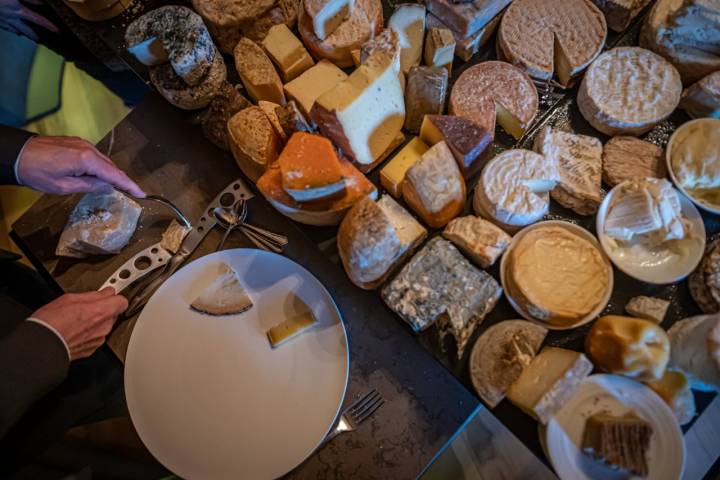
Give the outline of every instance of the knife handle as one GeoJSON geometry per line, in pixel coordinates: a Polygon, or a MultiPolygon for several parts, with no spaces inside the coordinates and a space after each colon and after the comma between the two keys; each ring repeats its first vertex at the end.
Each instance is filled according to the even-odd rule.
{"type": "Polygon", "coordinates": [[[172,255],[162,247],[159,242],[137,253],[114,272],[104,283],[99,290],[109,287],[113,288],[116,294],[120,293],[129,286],[139,279],[161,267],[165,266],[170,259],[172,255]]]}

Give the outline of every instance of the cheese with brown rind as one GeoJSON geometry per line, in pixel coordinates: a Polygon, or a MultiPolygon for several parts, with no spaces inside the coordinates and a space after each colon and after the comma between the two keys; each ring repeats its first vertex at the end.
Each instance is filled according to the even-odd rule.
{"type": "Polygon", "coordinates": [[[238,26],[248,21],[252,21],[270,9],[275,4],[275,0],[193,0],[193,7],[205,20],[212,24],[220,26],[238,26]]]}
{"type": "Polygon", "coordinates": [[[261,177],[270,164],[276,161],[282,148],[282,143],[266,114],[260,107],[252,106],[241,111],[231,117],[227,124],[229,141],[232,153],[238,165],[244,174],[255,183],[261,177]]]}
{"type": "Polygon", "coordinates": [[[235,65],[239,75],[249,95],[255,101],[264,100],[283,105],[285,102],[282,83],[272,63],[260,46],[248,38],[242,37],[236,46],[234,52],[235,65]]]}
{"type": "Polygon", "coordinates": [[[399,199],[402,195],[402,187],[407,170],[418,161],[421,157],[429,148],[419,137],[414,137],[380,170],[380,179],[382,186],[394,197],[399,199]]]}
{"type": "Polygon", "coordinates": [[[424,59],[426,65],[446,68],[451,74],[456,42],[451,30],[447,28],[428,28],[425,42],[424,59]]]}
{"type": "Polygon", "coordinates": [[[469,61],[472,56],[476,53],[492,39],[503,14],[499,14],[475,33],[468,37],[463,37],[449,27],[434,15],[429,12],[426,19],[426,28],[444,28],[448,29],[452,32],[455,39],[455,55],[464,61],[469,61]]]}
{"type": "Polygon", "coordinates": [[[453,219],[445,228],[442,236],[451,241],[477,265],[481,268],[486,269],[492,266],[510,244],[511,237],[497,226],[481,218],[473,216],[466,216],[453,219]]]}
{"type": "Polygon", "coordinates": [[[410,133],[418,134],[425,115],[430,114],[439,114],[443,112],[448,85],[448,71],[444,67],[424,66],[416,66],[411,68],[408,74],[405,90],[405,105],[406,111],[404,129],[410,133]]]}
{"type": "Polygon", "coordinates": [[[274,129],[283,144],[287,141],[288,138],[284,130],[281,125],[278,117],[276,112],[276,108],[280,106],[275,103],[261,100],[257,105],[263,110],[274,129]]]}
{"type": "Polygon", "coordinates": [[[631,298],[625,307],[625,310],[632,316],[652,321],[657,324],[661,324],[670,306],[670,302],[666,300],[658,298],[645,296],[637,296],[632,298],[631,298]]]}
{"type": "Polygon", "coordinates": [[[609,28],[617,32],[622,32],[627,29],[631,22],[642,10],[646,6],[650,3],[650,0],[594,0],[595,3],[605,15],[607,23],[609,28]]]}
{"type": "Polygon", "coordinates": [[[710,74],[690,86],[683,92],[680,104],[680,108],[686,111],[688,115],[694,118],[710,117],[715,118],[720,118],[720,69],[719,71],[710,74]]]}
{"type": "Polygon", "coordinates": [[[337,195],[345,190],[345,180],[342,175],[340,163],[334,148],[329,140],[321,136],[303,132],[299,132],[292,135],[287,144],[280,154],[277,161],[282,175],[283,189],[296,201],[301,202],[316,201],[337,195]]]}
{"type": "Polygon", "coordinates": [[[493,139],[493,135],[475,123],[465,118],[451,115],[425,115],[420,130],[420,138],[428,144],[433,145],[443,140],[447,143],[457,162],[465,179],[469,178],[480,170],[487,158],[493,139]]]}
{"type": "Polygon", "coordinates": [[[401,71],[406,73],[414,66],[419,65],[422,55],[425,32],[425,24],[426,10],[424,5],[413,3],[397,4],[394,12],[388,20],[388,27],[396,32],[399,38],[401,49],[401,71]]]}
{"type": "Polygon", "coordinates": [[[464,38],[472,35],[485,26],[507,6],[512,0],[479,0],[468,3],[453,2],[452,0],[426,0],[427,10],[439,19],[460,36],[464,38]]]}
{"type": "Polygon", "coordinates": [[[627,180],[632,180],[650,177],[655,178],[666,178],[667,170],[662,148],[652,143],[630,136],[617,136],[610,139],[603,148],[603,181],[613,187],[627,180]]]}
{"type": "Polygon", "coordinates": [[[321,60],[316,64],[298,77],[284,86],[284,90],[288,98],[293,99],[297,104],[303,114],[308,117],[316,99],[324,93],[332,89],[339,83],[347,78],[347,74],[328,60],[321,60]]]}

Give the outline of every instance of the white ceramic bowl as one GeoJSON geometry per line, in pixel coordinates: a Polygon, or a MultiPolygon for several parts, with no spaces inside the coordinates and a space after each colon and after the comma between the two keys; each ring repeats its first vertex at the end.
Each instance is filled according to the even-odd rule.
{"type": "Polygon", "coordinates": [[[506,296],[509,302],[516,311],[525,319],[542,326],[551,330],[566,330],[573,329],[588,323],[598,317],[608,304],[613,290],[614,280],[612,265],[600,246],[597,240],[590,232],[583,228],[569,222],[563,221],[553,220],[539,222],[524,228],[514,236],[510,244],[501,259],[500,270],[501,283],[506,296]],[[601,301],[598,305],[591,313],[574,324],[566,326],[557,326],[535,318],[528,313],[512,296],[509,292],[508,283],[508,275],[506,271],[508,264],[507,260],[521,238],[533,229],[556,226],[564,228],[577,235],[587,240],[596,247],[607,266],[609,274],[608,280],[609,280],[607,289],[601,301]]]}
{"type": "Polygon", "coordinates": [[[668,173],[673,183],[678,190],[700,208],[713,214],[720,215],[720,205],[716,205],[710,204],[700,199],[694,197],[682,187],[676,177],[673,169],[671,160],[675,142],[687,128],[698,123],[705,123],[710,122],[714,124],[720,129],[720,119],[710,118],[701,118],[689,121],[680,126],[672,135],[669,140],[665,152],[665,157],[668,173]]]}
{"type": "Polygon", "coordinates": [[[605,197],[598,211],[596,219],[596,229],[600,243],[605,253],[617,268],[635,279],[652,284],[667,284],[677,282],[685,278],[697,267],[703,256],[705,249],[706,236],[704,224],[699,212],[690,200],[685,195],[679,195],[683,217],[689,220],[691,232],[696,241],[689,241],[686,254],[680,255],[666,248],[650,254],[624,247],[613,246],[613,242],[605,233],[604,226],[608,208],[612,199],[618,190],[625,182],[623,182],[612,189],[605,197]]]}

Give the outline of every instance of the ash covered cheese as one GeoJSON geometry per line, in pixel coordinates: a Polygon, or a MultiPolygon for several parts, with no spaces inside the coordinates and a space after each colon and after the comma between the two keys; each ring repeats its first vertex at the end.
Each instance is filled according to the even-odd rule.
{"type": "Polygon", "coordinates": [[[447,328],[458,341],[458,350],[462,350],[474,329],[494,307],[502,293],[502,289],[490,275],[472,266],[450,242],[437,237],[429,241],[381,291],[381,295],[386,304],[417,332],[424,330],[437,321],[440,328],[447,328]]]}

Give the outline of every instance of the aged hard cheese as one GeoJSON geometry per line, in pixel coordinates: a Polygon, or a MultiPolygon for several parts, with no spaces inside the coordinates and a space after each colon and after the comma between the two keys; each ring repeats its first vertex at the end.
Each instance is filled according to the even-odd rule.
{"type": "Polygon", "coordinates": [[[317,323],[317,321],[312,312],[308,311],[296,315],[285,320],[269,329],[266,334],[272,348],[276,348],[296,337],[317,323]]]}
{"type": "Polygon", "coordinates": [[[220,265],[218,275],[190,305],[195,310],[201,313],[212,315],[229,315],[242,313],[252,308],[253,303],[241,284],[238,276],[234,269],[224,263],[220,265]]]}
{"type": "Polygon", "coordinates": [[[345,80],[320,96],[315,102],[310,115],[323,134],[329,138],[365,172],[369,171],[377,164],[380,157],[395,139],[402,128],[405,116],[403,93],[396,71],[393,66],[393,56],[384,52],[378,52],[372,55],[345,80]]]}
{"type": "Polygon", "coordinates": [[[666,166],[662,148],[652,143],[630,136],[616,136],[609,140],[603,148],[603,181],[613,187],[627,180],[634,180],[648,177],[657,178],[665,178],[667,174],[666,166]]]}
{"type": "Polygon", "coordinates": [[[451,31],[455,40],[455,56],[465,61],[469,61],[472,56],[476,53],[491,40],[500,22],[502,15],[499,14],[480,29],[468,37],[464,37],[455,31],[437,17],[429,12],[426,18],[426,28],[438,28],[447,29],[451,31]]]}
{"type": "Polygon", "coordinates": [[[381,291],[381,295],[386,304],[417,332],[424,330],[436,322],[440,330],[452,334],[456,340],[459,358],[461,358],[465,345],[476,327],[494,307],[502,294],[502,289],[492,276],[470,264],[451,243],[436,236],[424,246],[381,291]]]}
{"type": "Polygon", "coordinates": [[[470,67],[462,73],[453,86],[449,104],[450,113],[470,119],[488,131],[494,133],[496,119],[505,130],[516,138],[520,138],[534,119],[537,113],[539,101],[536,87],[529,77],[517,68],[505,62],[489,61],[470,67]]]}
{"type": "Polygon", "coordinates": [[[419,133],[421,125],[426,114],[441,114],[444,107],[448,84],[448,72],[444,67],[415,66],[410,68],[405,91],[405,102],[406,114],[404,127],[406,131],[415,134],[419,133]]]}
{"type": "Polygon", "coordinates": [[[443,141],[433,146],[422,155],[420,159],[407,170],[402,188],[404,201],[432,228],[438,228],[445,225],[462,211],[465,205],[466,187],[464,179],[446,143],[443,141]]]}
{"type": "Polygon", "coordinates": [[[338,231],[337,242],[339,254],[348,277],[360,288],[373,289],[381,284],[404,257],[410,254],[425,237],[427,232],[407,211],[390,197],[385,195],[378,202],[365,198],[352,207],[343,220],[338,231]]]}
{"type": "Polygon", "coordinates": [[[319,96],[332,89],[339,83],[349,77],[344,72],[332,63],[326,60],[321,60],[316,64],[298,77],[285,85],[284,90],[288,97],[296,102],[301,111],[305,116],[309,115],[313,105],[319,96]]]}
{"type": "Polygon", "coordinates": [[[631,22],[651,0],[594,0],[594,3],[602,10],[605,15],[607,23],[609,28],[617,32],[622,32],[628,27],[631,22]]]}
{"type": "Polygon", "coordinates": [[[638,296],[630,299],[624,309],[632,316],[652,321],[657,324],[661,324],[670,306],[670,302],[666,300],[652,297],[642,296],[638,296]]]}
{"type": "Polygon", "coordinates": [[[689,87],[683,92],[680,105],[691,117],[696,118],[707,117],[720,118],[720,70],[710,74],[689,87]]]}
{"type": "Polygon", "coordinates": [[[466,37],[471,36],[480,30],[485,26],[509,4],[512,0],[479,0],[471,2],[458,2],[451,0],[426,0],[428,11],[438,18],[461,37],[466,37]]]}
{"type": "Polygon", "coordinates": [[[555,414],[572,395],[584,378],[588,376],[592,370],[592,364],[582,353],[554,347],[545,347],[522,372],[518,379],[511,385],[507,393],[508,399],[516,406],[520,408],[526,413],[544,424],[555,414]]]}
{"type": "Polygon", "coordinates": [[[321,136],[303,132],[294,133],[278,158],[278,163],[282,176],[283,189],[297,202],[318,201],[336,195],[343,191],[346,186],[339,160],[330,141],[321,136]]]}
{"type": "Polygon", "coordinates": [[[679,74],[672,65],[661,57],[647,50],[635,47],[618,47],[604,53],[588,68],[578,93],[578,106],[582,115],[594,128],[608,135],[627,134],[636,136],[645,133],[669,115],[678,105],[682,91],[682,85],[679,74]]]}
{"type": "Polygon", "coordinates": [[[241,38],[234,50],[235,65],[242,82],[251,98],[256,101],[265,100],[279,104],[284,104],[285,100],[282,83],[272,63],[260,46],[248,38],[241,38]]]}
{"type": "Polygon", "coordinates": [[[446,28],[428,28],[425,44],[424,56],[425,64],[429,66],[444,67],[451,73],[456,43],[452,31],[446,28]]]}
{"type": "Polygon", "coordinates": [[[538,135],[535,140],[534,150],[556,164],[560,175],[560,180],[556,186],[551,192],[551,197],[563,206],[569,208],[582,215],[595,214],[602,200],[600,195],[602,171],[602,160],[603,148],[601,142],[597,138],[565,132],[546,127],[538,135]]]}
{"type": "Polygon", "coordinates": [[[227,125],[229,142],[231,151],[238,165],[245,175],[253,181],[257,181],[270,164],[276,160],[282,147],[282,143],[266,114],[260,107],[252,106],[241,111],[230,118],[227,125]]]}
{"type": "Polygon", "coordinates": [[[446,227],[443,232],[443,237],[451,241],[477,265],[484,269],[491,267],[510,244],[511,237],[497,226],[481,218],[472,216],[468,216],[453,219],[446,227]]]}
{"type": "Polygon", "coordinates": [[[402,197],[402,186],[407,170],[418,161],[421,157],[429,148],[424,142],[417,137],[414,137],[394,156],[392,160],[383,167],[380,172],[380,178],[382,186],[393,196],[396,198],[402,197]]]}
{"type": "Polygon", "coordinates": [[[425,22],[426,10],[424,5],[413,3],[399,4],[388,21],[388,27],[397,32],[401,47],[401,68],[402,72],[408,72],[410,68],[419,64],[422,56],[423,44],[425,33],[425,22]]]}
{"type": "Polygon", "coordinates": [[[354,0],[304,0],[303,3],[306,13],[312,20],[313,31],[320,40],[324,40],[339,27],[341,23],[349,17],[351,11],[354,6],[354,0]]]}
{"type": "Polygon", "coordinates": [[[479,170],[486,159],[489,148],[492,144],[493,134],[470,120],[462,117],[447,115],[425,115],[420,128],[420,138],[429,145],[434,145],[444,140],[453,154],[463,175],[467,179],[479,170]]]}
{"type": "Polygon", "coordinates": [[[470,374],[473,385],[480,396],[492,409],[504,398],[507,391],[529,365],[542,345],[548,331],[544,328],[527,321],[519,320],[507,320],[496,324],[487,329],[480,337],[473,348],[469,362],[470,374]]]}
{"type": "Polygon", "coordinates": [[[285,24],[274,25],[269,31],[268,34],[262,42],[262,46],[283,74],[283,81],[287,82],[295,78],[306,70],[315,64],[303,45],[285,24]]]}

